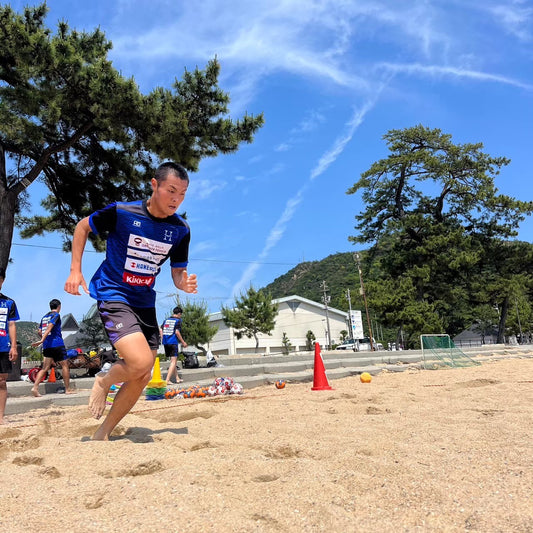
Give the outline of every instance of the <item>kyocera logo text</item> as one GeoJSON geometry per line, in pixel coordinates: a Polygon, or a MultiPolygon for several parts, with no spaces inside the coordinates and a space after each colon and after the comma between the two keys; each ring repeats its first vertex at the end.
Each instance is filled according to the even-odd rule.
{"type": "Polygon", "coordinates": [[[123,281],[131,285],[138,286],[151,286],[154,281],[154,276],[143,276],[135,275],[124,272],[123,277],[123,281]]]}

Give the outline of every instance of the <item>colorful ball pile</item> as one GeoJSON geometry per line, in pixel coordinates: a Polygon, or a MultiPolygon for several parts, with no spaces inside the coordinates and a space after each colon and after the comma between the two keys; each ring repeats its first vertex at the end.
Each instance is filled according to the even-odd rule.
{"type": "Polygon", "coordinates": [[[189,387],[186,389],[168,388],[163,396],[167,399],[182,398],[201,398],[232,394],[239,395],[244,394],[244,388],[240,383],[236,383],[232,378],[227,377],[225,378],[217,378],[211,386],[202,387],[197,385],[189,387]]]}

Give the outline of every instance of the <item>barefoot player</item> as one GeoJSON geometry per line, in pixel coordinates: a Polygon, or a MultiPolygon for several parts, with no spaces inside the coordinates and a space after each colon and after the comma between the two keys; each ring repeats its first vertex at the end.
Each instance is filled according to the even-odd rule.
{"type": "Polygon", "coordinates": [[[115,383],[123,382],[110,410],[93,437],[94,440],[108,440],[111,432],[137,401],[149,380],[159,344],[159,328],[156,316],[154,283],[163,263],[170,257],[171,273],[175,286],[187,293],[197,293],[197,275],[187,273],[190,232],[188,224],[176,212],[185,197],[189,182],[187,171],[180,165],[168,162],[159,166],[151,180],[152,194],[148,200],[112,204],[81,220],[77,225],[73,236],[71,270],[64,289],[71,294],[79,294],[79,286],[96,299],[102,321],[112,343],[122,357],[107,373],[96,377],[89,402],[89,410],[96,419],[101,418],[106,406],[106,399],[110,386],[115,383]],[[107,233],[106,258],[92,278],[89,290],[82,274],[82,255],[90,231],[96,234],[107,233]]]}

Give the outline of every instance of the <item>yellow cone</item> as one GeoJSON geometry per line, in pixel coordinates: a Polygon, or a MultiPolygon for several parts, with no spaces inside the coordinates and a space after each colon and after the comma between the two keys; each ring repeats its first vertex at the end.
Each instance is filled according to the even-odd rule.
{"type": "Polygon", "coordinates": [[[163,381],[161,374],[159,357],[156,357],[154,364],[151,381],[146,385],[149,387],[154,387],[158,388],[166,386],[166,381],[163,381]]]}

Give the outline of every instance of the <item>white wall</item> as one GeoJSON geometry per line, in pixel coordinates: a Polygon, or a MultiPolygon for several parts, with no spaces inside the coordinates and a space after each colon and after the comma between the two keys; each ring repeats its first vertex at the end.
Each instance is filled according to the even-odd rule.
{"type": "MultiPolygon", "coordinates": [[[[279,306],[275,327],[271,335],[258,333],[259,347],[256,353],[281,353],[283,333],[285,332],[292,346],[290,351],[302,351],[306,349],[306,333],[311,330],[319,343],[323,346],[327,345],[327,332],[326,312],[324,306],[306,299],[295,296],[274,300],[279,306]]],[[[210,323],[220,329],[213,339],[209,344],[209,348],[216,354],[238,354],[255,352],[255,339],[244,337],[240,339],[236,339],[232,328],[228,328],[223,321],[221,313],[210,314],[210,323]]],[[[330,308],[328,312],[332,343],[340,343],[340,331],[348,329],[346,321],[348,316],[345,312],[330,308]]]]}

